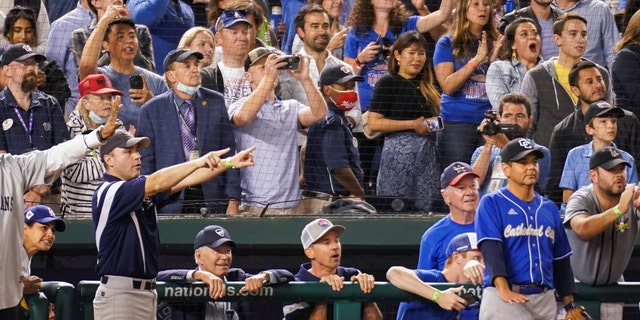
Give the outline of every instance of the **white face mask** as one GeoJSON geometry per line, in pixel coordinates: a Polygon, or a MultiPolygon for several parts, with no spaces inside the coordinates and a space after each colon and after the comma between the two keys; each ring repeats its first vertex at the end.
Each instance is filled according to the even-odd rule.
{"type": "Polygon", "coordinates": [[[101,125],[107,122],[108,118],[109,117],[102,117],[98,115],[92,111],[90,111],[89,114],[89,118],[95,123],[101,125]]]}
{"type": "Polygon", "coordinates": [[[177,90],[189,95],[192,95],[196,93],[197,91],[201,86],[202,85],[194,86],[189,86],[184,84],[180,82],[178,82],[177,85],[177,90]]]}

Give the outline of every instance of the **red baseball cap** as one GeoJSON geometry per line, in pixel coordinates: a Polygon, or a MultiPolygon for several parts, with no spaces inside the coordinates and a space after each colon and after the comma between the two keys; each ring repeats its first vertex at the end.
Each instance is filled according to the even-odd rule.
{"type": "Polygon", "coordinates": [[[124,94],[120,91],[114,89],[109,79],[106,75],[102,74],[93,74],[85,77],[79,84],[80,98],[84,97],[87,94],[104,94],[109,93],[122,96],[124,94]]]}

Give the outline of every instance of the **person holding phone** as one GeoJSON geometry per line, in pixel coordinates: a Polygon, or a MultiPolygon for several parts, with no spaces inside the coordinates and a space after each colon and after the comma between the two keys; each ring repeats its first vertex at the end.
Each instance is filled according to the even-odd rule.
{"type": "Polygon", "coordinates": [[[433,77],[426,53],[427,40],[416,31],[409,31],[400,36],[390,50],[388,69],[390,74],[382,77],[376,85],[371,101],[368,127],[372,130],[386,133],[380,163],[380,169],[377,180],[377,195],[405,197],[415,200],[416,210],[427,212],[431,210],[432,202],[439,195],[438,174],[433,174],[439,172],[434,131],[429,128],[429,124],[439,115],[440,96],[433,84],[433,77]]]}
{"type": "Polygon", "coordinates": [[[416,301],[400,303],[396,320],[411,320],[428,319],[451,320],[455,319],[466,320],[478,319],[480,302],[479,298],[472,291],[463,292],[462,286],[441,291],[428,284],[444,282],[451,283],[468,283],[473,278],[481,277],[484,272],[484,263],[483,256],[477,246],[477,237],[475,232],[461,233],[454,237],[447,243],[446,252],[447,259],[443,270],[435,269],[428,270],[422,269],[413,270],[400,266],[393,266],[387,272],[387,279],[398,288],[420,296],[431,301],[416,301]]]}
{"type": "Polygon", "coordinates": [[[248,97],[242,98],[231,105],[228,111],[229,117],[234,127],[234,134],[238,148],[256,145],[255,155],[271,161],[257,162],[255,167],[241,172],[242,206],[241,213],[258,214],[301,214],[299,176],[299,156],[297,138],[298,128],[307,128],[327,116],[327,104],[309,74],[309,57],[297,55],[300,59],[300,68],[296,71],[285,71],[281,69],[288,65],[287,56],[280,55],[275,49],[260,47],[249,52],[244,62],[245,76],[251,85],[252,93],[248,97]],[[281,100],[275,95],[275,88],[278,84],[278,78],[281,72],[288,72],[302,83],[309,102],[308,106],[293,99],[281,100]]]}

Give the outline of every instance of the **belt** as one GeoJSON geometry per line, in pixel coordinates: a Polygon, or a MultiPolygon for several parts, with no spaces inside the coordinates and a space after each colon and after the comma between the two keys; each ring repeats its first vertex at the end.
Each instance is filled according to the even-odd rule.
{"type": "Polygon", "coordinates": [[[334,197],[330,194],[325,193],[321,192],[311,191],[307,190],[303,190],[301,194],[303,197],[308,198],[313,198],[321,200],[332,201],[334,197]]]}
{"type": "Polygon", "coordinates": [[[516,293],[519,293],[525,295],[541,294],[547,291],[549,289],[548,288],[542,285],[536,284],[530,283],[532,284],[519,284],[521,285],[515,284],[511,285],[511,290],[516,293]]]}
{"type": "Polygon", "coordinates": [[[148,290],[154,290],[156,287],[156,279],[142,279],[134,278],[119,276],[102,276],[100,282],[111,287],[125,289],[148,290]]]}

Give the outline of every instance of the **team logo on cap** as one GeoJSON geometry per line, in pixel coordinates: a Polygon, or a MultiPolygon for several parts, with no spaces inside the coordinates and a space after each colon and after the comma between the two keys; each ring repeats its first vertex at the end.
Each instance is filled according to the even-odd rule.
{"type": "Polygon", "coordinates": [[[331,225],[331,224],[328,220],[324,219],[320,219],[319,221],[318,219],[318,225],[320,225],[322,227],[327,227],[331,225]]]}
{"type": "Polygon", "coordinates": [[[604,101],[599,101],[601,102],[597,102],[596,105],[597,107],[602,109],[605,108],[611,108],[611,106],[608,102],[604,101]]]}
{"type": "Polygon", "coordinates": [[[518,142],[520,146],[526,149],[531,149],[534,147],[528,139],[520,139],[518,142]]]}
{"type": "Polygon", "coordinates": [[[619,152],[615,149],[614,148],[610,148],[609,151],[612,158],[615,158],[619,156],[619,152]]]}
{"type": "Polygon", "coordinates": [[[346,66],[342,65],[340,68],[340,71],[345,74],[349,74],[350,72],[350,71],[346,66]]]}
{"type": "Polygon", "coordinates": [[[33,51],[31,47],[28,45],[26,44],[22,46],[23,50],[25,50],[27,52],[31,52],[33,51]]]}
{"type": "Polygon", "coordinates": [[[457,165],[453,167],[453,171],[454,169],[458,174],[462,173],[466,171],[466,168],[463,166],[459,164],[457,164],[457,165]]]}
{"type": "Polygon", "coordinates": [[[221,237],[225,237],[225,233],[223,229],[219,228],[218,228],[214,230],[216,234],[217,234],[221,237]]]}

